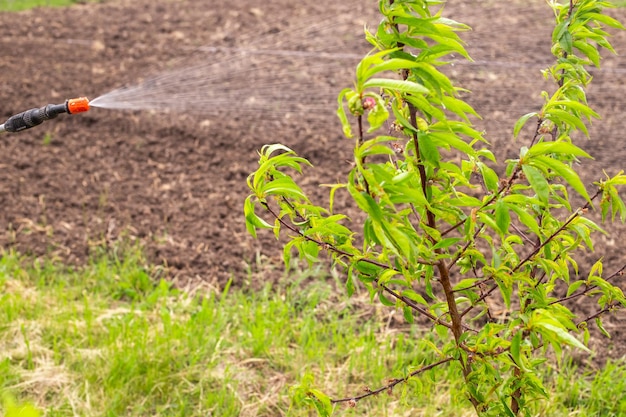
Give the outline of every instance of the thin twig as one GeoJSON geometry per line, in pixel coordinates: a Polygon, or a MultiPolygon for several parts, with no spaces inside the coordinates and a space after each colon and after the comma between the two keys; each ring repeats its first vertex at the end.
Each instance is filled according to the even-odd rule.
{"type": "Polygon", "coordinates": [[[466,221],[468,219],[466,218],[459,221],[458,222],[442,232],[441,233],[441,237],[443,237],[462,226],[466,221]]]}
{"type": "Polygon", "coordinates": [[[388,384],[375,390],[367,390],[365,394],[359,395],[357,396],[339,399],[331,399],[331,403],[356,402],[368,397],[376,395],[382,392],[389,392],[397,385],[404,382],[408,381],[409,379],[429,370],[446,363],[456,359],[450,357],[441,360],[437,362],[427,365],[412,372],[407,376],[403,378],[394,379],[388,384]]]}
{"type": "Polygon", "coordinates": [[[485,225],[483,222],[474,234],[472,239],[468,239],[468,240],[464,246],[464,247],[459,250],[454,258],[448,263],[447,268],[451,269],[461,257],[463,254],[475,240],[478,236],[484,229],[485,225]]]}
{"type": "MultiPolygon", "coordinates": [[[[580,297],[587,294],[593,290],[598,288],[598,285],[594,285],[590,286],[587,286],[584,290],[566,297],[554,301],[548,304],[550,305],[555,304],[560,304],[567,301],[580,297]]],[[[606,283],[618,276],[623,276],[626,270],[626,264],[625,264],[615,272],[605,279],[606,283]]]]}
{"type": "MultiPolygon", "coordinates": [[[[511,270],[511,274],[517,272],[522,266],[528,262],[548,244],[562,232],[577,218],[581,216],[583,212],[591,206],[591,202],[594,200],[603,192],[599,189],[582,208],[580,208],[571,215],[566,222],[548,237],[542,244],[538,246],[511,270]]],[[[461,313],[462,318],[464,316],[476,307],[476,305],[489,296],[499,286],[495,284],[490,287],[488,291],[481,296],[461,313]]]]}
{"type": "Polygon", "coordinates": [[[577,327],[584,323],[588,322],[588,321],[596,318],[610,311],[621,309],[623,307],[619,304],[611,304],[606,307],[590,316],[577,323],[577,327]]]}
{"type": "Polygon", "coordinates": [[[536,243],[529,238],[518,226],[513,223],[511,223],[511,227],[515,229],[522,238],[524,240],[532,245],[536,245],[536,243]]]}
{"type": "MultiPolygon", "coordinates": [[[[294,226],[284,221],[265,201],[261,203],[270,214],[283,226],[307,240],[314,243],[320,247],[337,254],[343,256],[350,258],[355,258],[355,255],[340,249],[331,244],[320,241],[312,237],[305,235],[294,226]]],[[[432,314],[426,309],[418,305],[407,297],[397,293],[383,284],[379,284],[378,280],[374,279],[377,285],[378,285],[391,295],[419,313],[430,319],[435,324],[440,324],[448,328],[452,328],[451,324],[441,320],[432,314]]],[[[377,261],[366,258],[361,258],[356,262],[364,262],[384,269],[393,270],[399,274],[403,274],[396,269],[377,261]]],[[[472,330],[470,327],[468,330],[472,330]]]]}
{"type": "MultiPolygon", "coordinates": [[[[364,138],[363,122],[363,118],[361,114],[357,116],[358,132],[358,142],[359,146],[363,144],[364,138]]],[[[370,187],[368,182],[364,175],[362,178],[365,188],[366,193],[371,195],[370,191],[370,187]]],[[[365,169],[364,165],[365,161],[365,158],[362,158],[359,162],[358,166],[359,165],[364,167],[362,168],[365,169]]]]}
{"type": "Polygon", "coordinates": [[[433,324],[441,324],[449,329],[453,328],[451,324],[444,321],[429,312],[429,311],[418,305],[412,300],[396,292],[388,287],[384,284],[380,284],[377,280],[377,284],[384,290],[395,298],[401,301],[421,314],[433,321],[433,324]]]}
{"type": "Polygon", "coordinates": [[[582,215],[586,210],[590,208],[592,201],[596,199],[603,191],[599,188],[595,193],[584,206],[575,211],[565,223],[543,242],[538,246],[521,261],[511,272],[515,272],[518,270],[538,253],[551,241],[558,235],[568,227],[574,220],[582,215]]]}

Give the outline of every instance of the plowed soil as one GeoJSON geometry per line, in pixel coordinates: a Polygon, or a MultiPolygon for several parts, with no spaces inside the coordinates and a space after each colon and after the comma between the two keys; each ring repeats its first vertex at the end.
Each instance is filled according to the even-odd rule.
{"type": "MultiPolygon", "coordinates": [[[[245,231],[241,204],[247,194],[246,177],[255,167],[257,150],[265,143],[282,142],[311,160],[316,168],[308,171],[306,182],[314,194],[324,198],[316,185],[335,181],[349,170],[350,141],[345,141],[330,108],[330,117],[292,118],[226,111],[214,115],[92,110],[87,113],[58,119],[22,133],[0,135],[0,245],[34,256],[54,256],[70,263],[84,263],[94,246],[111,245],[123,238],[140,240],[152,262],[166,265],[172,279],[187,282],[198,280],[222,283],[231,276],[237,284],[249,279],[272,280],[281,274],[259,265],[280,265],[280,246],[268,235],[255,242],[245,231]]],[[[317,15],[333,15],[345,22],[364,12],[375,16],[375,7],[351,7],[340,1],[236,0],[227,2],[207,0],[111,0],[59,9],[40,8],[18,13],[0,13],[0,119],[21,111],[78,96],[94,97],[124,85],[130,85],[166,69],[184,65],[194,48],[237,44],[238,38],[279,31],[288,21],[314,22],[317,15]]],[[[541,91],[551,87],[544,82],[539,70],[550,64],[551,12],[542,1],[520,2],[466,0],[448,2],[447,11],[451,17],[470,25],[474,30],[463,35],[475,63],[454,65],[449,72],[456,81],[473,92],[467,99],[484,118],[475,123],[486,130],[500,160],[516,156],[527,137],[512,141],[512,123],[524,113],[539,109],[541,91]]],[[[602,177],[604,168],[610,175],[626,166],[626,121],[622,113],[625,94],[626,60],[606,53],[603,71],[594,72],[595,78],[589,93],[589,103],[604,117],[592,125],[590,139],[580,138],[583,147],[597,158],[578,169],[587,185],[602,177]]],[[[599,238],[595,253],[584,254],[581,270],[603,255],[609,272],[626,264],[624,226],[608,226],[612,235],[599,238]]],[[[626,35],[617,32],[613,38],[615,49],[626,55],[626,35]]],[[[363,42],[347,40],[342,53],[363,52],[363,42]]],[[[618,341],[626,338],[619,326],[620,315],[608,323],[618,341]]],[[[605,353],[614,357],[625,351],[623,342],[605,348],[605,353]]],[[[332,44],[338,36],[330,30],[317,41],[332,44]]],[[[342,74],[330,73],[329,80],[343,82],[342,74]]],[[[614,13],[626,21],[626,12],[622,8],[614,13]]],[[[350,85],[349,77],[337,89],[350,85]]]]}

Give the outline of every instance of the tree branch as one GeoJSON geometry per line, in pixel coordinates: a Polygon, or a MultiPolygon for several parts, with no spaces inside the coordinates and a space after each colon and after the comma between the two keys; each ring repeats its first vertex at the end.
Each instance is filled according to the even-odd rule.
{"type": "Polygon", "coordinates": [[[596,318],[610,311],[623,308],[618,304],[611,304],[606,307],[590,316],[586,318],[578,323],[577,322],[577,326],[579,326],[583,323],[588,322],[588,321],[596,318]]]}
{"type": "MultiPolygon", "coordinates": [[[[521,267],[532,259],[544,247],[566,229],[569,224],[582,215],[583,212],[590,207],[592,201],[596,199],[601,194],[601,190],[599,188],[598,190],[583,207],[576,210],[566,221],[541,244],[532,251],[519,263],[511,270],[511,274],[517,272],[521,267]]],[[[494,284],[483,294],[474,302],[461,313],[462,318],[464,316],[476,307],[476,305],[489,296],[499,285],[494,284]]],[[[493,279],[493,276],[485,279],[493,279]]]]}
{"type": "Polygon", "coordinates": [[[445,363],[455,360],[455,359],[450,357],[438,361],[429,365],[424,366],[412,372],[407,376],[403,378],[393,379],[390,383],[375,390],[370,390],[366,388],[366,393],[358,396],[339,399],[331,399],[331,403],[353,402],[355,403],[365,398],[385,392],[391,393],[394,387],[399,384],[405,382],[409,379],[445,363]]]}
{"type": "MultiPolygon", "coordinates": [[[[554,301],[548,304],[550,305],[555,304],[559,304],[567,301],[581,297],[598,288],[598,285],[594,285],[590,286],[587,286],[584,290],[566,297],[554,301]]],[[[626,264],[625,264],[615,272],[605,279],[606,282],[608,282],[616,277],[624,275],[626,270],[626,264]]]]}
{"type": "MultiPolygon", "coordinates": [[[[280,224],[301,237],[316,244],[321,248],[339,255],[354,259],[355,255],[340,249],[329,243],[324,242],[304,234],[294,226],[286,222],[265,202],[260,202],[265,208],[280,224]]],[[[451,329],[452,325],[444,321],[432,314],[426,309],[418,305],[410,299],[396,292],[385,285],[379,283],[378,279],[374,278],[375,283],[388,293],[422,315],[430,319],[435,324],[440,324],[451,329]]],[[[384,269],[393,270],[399,274],[403,274],[398,270],[380,262],[366,258],[362,258],[355,261],[358,262],[364,262],[384,269]]],[[[434,263],[425,263],[425,265],[434,265],[434,263]]],[[[422,263],[418,259],[417,263],[422,263]]],[[[472,330],[469,326],[467,330],[472,330]]]]}

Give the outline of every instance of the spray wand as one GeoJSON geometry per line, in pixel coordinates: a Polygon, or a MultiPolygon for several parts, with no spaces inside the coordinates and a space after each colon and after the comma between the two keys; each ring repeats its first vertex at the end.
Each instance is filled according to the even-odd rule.
{"type": "Polygon", "coordinates": [[[12,116],[2,124],[0,124],[0,133],[5,132],[18,132],[33,127],[42,123],[47,120],[52,119],[63,113],[74,114],[89,111],[89,100],[84,97],[71,99],[62,104],[50,104],[44,107],[31,109],[12,116]]]}

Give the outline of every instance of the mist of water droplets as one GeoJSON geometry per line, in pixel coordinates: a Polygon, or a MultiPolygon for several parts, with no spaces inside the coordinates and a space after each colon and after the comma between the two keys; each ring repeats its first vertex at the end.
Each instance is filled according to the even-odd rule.
{"type": "Polygon", "coordinates": [[[91,101],[89,106],[110,109],[145,110],[171,110],[206,114],[245,113],[258,113],[265,117],[289,117],[294,114],[311,116],[320,115],[325,116],[332,115],[336,109],[336,96],[341,89],[351,85],[354,66],[369,48],[363,39],[363,21],[351,20],[340,22],[335,19],[327,17],[305,25],[297,24],[293,28],[270,34],[236,46],[207,46],[195,49],[192,53],[193,63],[181,62],[181,67],[146,79],[136,84],[111,91],[91,101]]]}

